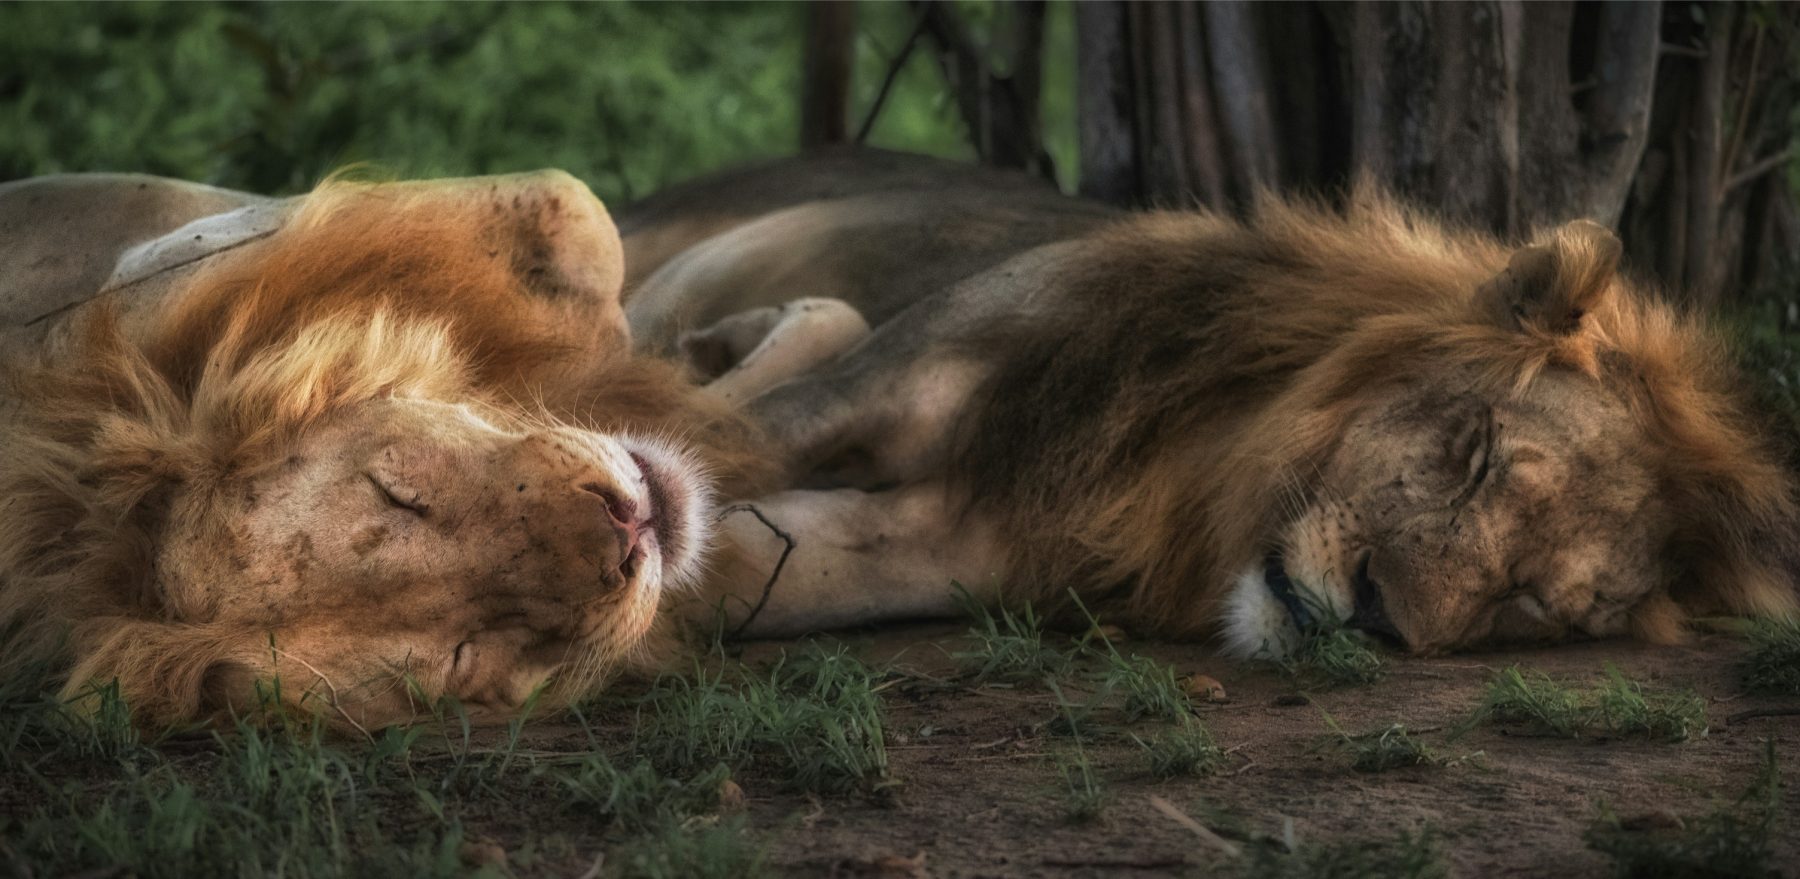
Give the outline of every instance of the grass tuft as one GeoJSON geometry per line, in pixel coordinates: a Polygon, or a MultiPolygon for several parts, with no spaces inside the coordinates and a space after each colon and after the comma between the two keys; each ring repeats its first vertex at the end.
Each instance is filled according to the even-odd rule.
{"type": "Polygon", "coordinates": [[[1427,827],[1415,833],[1402,832],[1391,839],[1372,839],[1321,845],[1317,844],[1289,845],[1285,851],[1269,847],[1254,848],[1241,874],[1246,879],[1447,879],[1451,873],[1436,835],[1427,827]]]}
{"type": "Polygon", "coordinates": [[[1385,660],[1366,634],[1339,625],[1314,627],[1305,633],[1301,642],[1292,653],[1280,661],[1281,669],[1295,680],[1311,686],[1333,688],[1365,685],[1378,681],[1384,673],[1385,660]]]}
{"type": "Polygon", "coordinates": [[[1075,665],[1074,651],[1059,648],[1047,642],[1045,631],[1033,608],[1027,603],[1016,613],[1002,607],[996,613],[971,596],[961,584],[952,582],[959,602],[972,624],[968,634],[976,641],[974,649],[953,654],[975,682],[1019,683],[1063,678],[1075,665]]]}
{"type": "Polygon", "coordinates": [[[1704,701],[1691,690],[1649,690],[1625,677],[1614,665],[1607,663],[1604,681],[1590,690],[1578,690],[1559,683],[1540,673],[1525,672],[1514,666],[1501,671],[1490,684],[1486,697],[1464,728],[1486,721],[1508,724],[1523,724],[1542,734],[1571,738],[1594,734],[1624,737],[1637,736],[1668,742],[1682,742],[1705,734],[1708,727],[1704,701]]]}
{"type": "Polygon", "coordinates": [[[1300,641],[1293,650],[1275,660],[1275,664],[1289,677],[1304,687],[1335,688],[1366,685],[1378,681],[1384,673],[1385,660],[1368,635],[1345,625],[1332,605],[1322,596],[1297,584],[1300,599],[1311,610],[1315,623],[1302,629],[1300,641]]]}
{"type": "Polygon", "coordinates": [[[1630,828],[1602,802],[1600,819],[1583,835],[1588,846],[1613,858],[1614,875],[1636,879],[1675,879],[1679,877],[1718,877],[1722,879],[1774,876],[1772,842],[1781,807],[1780,774],[1772,740],[1765,743],[1765,757],[1755,780],[1734,803],[1722,805],[1706,814],[1680,823],[1679,827],[1659,832],[1630,828]]]}
{"type": "Polygon", "coordinates": [[[786,654],[761,675],[741,667],[713,672],[699,669],[693,678],[665,676],[641,699],[637,720],[637,749],[665,771],[684,771],[696,766],[711,767],[721,763],[740,771],[760,770],[794,789],[832,792],[879,785],[886,780],[888,764],[881,701],[875,689],[878,674],[840,647],[830,650],[809,643],[799,654],[786,654]]]}
{"type": "Polygon", "coordinates": [[[1127,657],[1121,654],[1108,643],[1108,664],[1096,698],[1109,693],[1123,693],[1122,710],[1127,722],[1147,719],[1180,722],[1190,717],[1194,711],[1193,703],[1173,667],[1136,654],[1127,657]]]}
{"type": "Polygon", "coordinates": [[[635,840],[619,849],[611,860],[621,865],[615,874],[625,879],[752,879],[771,875],[762,850],[752,845],[744,834],[741,820],[715,821],[696,820],[682,824],[668,823],[655,833],[635,840]]]}
{"type": "Polygon", "coordinates": [[[1100,817],[1109,803],[1110,798],[1093,767],[1084,749],[1077,746],[1075,752],[1057,757],[1057,764],[1063,785],[1065,817],[1072,823],[1088,823],[1100,817]]]}
{"type": "Polygon", "coordinates": [[[636,833],[672,824],[719,808],[721,786],[730,776],[730,770],[722,764],[683,782],[659,774],[649,760],[640,760],[621,770],[602,753],[585,754],[573,770],[554,774],[571,804],[582,807],[583,811],[609,817],[616,825],[636,833]]]}
{"type": "Polygon", "coordinates": [[[1780,695],[1800,695],[1800,617],[1761,619],[1754,621],[1748,631],[1750,650],[1741,663],[1739,669],[1743,684],[1750,692],[1780,695]]]}
{"type": "Polygon", "coordinates": [[[1336,736],[1336,745],[1350,757],[1352,768],[1357,771],[1373,773],[1420,765],[1442,765],[1445,761],[1441,758],[1402,724],[1396,723],[1380,729],[1358,734],[1351,734],[1342,729],[1329,714],[1324,714],[1326,722],[1336,736]]]}
{"type": "MultiPolygon", "coordinates": [[[[37,775],[41,805],[11,826],[0,820],[0,836],[8,839],[9,855],[50,875],[119,870],[150,879],[215,875],[280,875],[296,877],[359,875],[467,876],[456,854],[463,838],[456,822],[440,821],[433,830],[397,837],[384,832],[378,822],[386,810],[358,782],[374,769],[326,743],[318,722],[260,726],[246,721],[213,737],[214,751],[197,766],[180,767],[163,759],[142,771],[130,760],[117,760],[104,797],[80,780],[59,784],[37,775]]],[[[388,783],[399,780],[390,772],[379,776],[388,783]]]]}
{"type": "Polygon", "coordinates": [[[1211,734],[1198,719],[1184,716],[1176,728],[1148,741],[1133,734],[1131,738],[1144,752],[1149,759],[1151,772],[1161,778],[1208,775],[1218,770],[1226,761],[1226,753],[1216,743],[1211,734]]]}
{"type": "Polygon", "coordinates": [[[1174,668],[1137,654],[1128,657],[1120,652],[1107,635],[1105,629],[1071,591],[1071,596],[1089,623],[1089,638],[1098,639],[1103,649],[1106,667],[1098,688],[1089,703],[1090,710],[1112,694],[1123,693],[1122,710],[1127,721],[1150,719],[1179,722],[1193,714],[1195,705],[1174,668]]]}

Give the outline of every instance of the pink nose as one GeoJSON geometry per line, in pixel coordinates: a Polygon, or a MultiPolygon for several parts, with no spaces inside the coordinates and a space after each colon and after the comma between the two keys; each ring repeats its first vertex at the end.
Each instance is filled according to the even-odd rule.
{"type": "Polygon", "coordinates": [[[626,567],[632,564],[632,554],[639,541],[639,525],[636,502],[594,483],[588,483],[581,486],[583,490],[599,496],[603,501],[608,515],[619,541],[621,566],[626,567]]]}

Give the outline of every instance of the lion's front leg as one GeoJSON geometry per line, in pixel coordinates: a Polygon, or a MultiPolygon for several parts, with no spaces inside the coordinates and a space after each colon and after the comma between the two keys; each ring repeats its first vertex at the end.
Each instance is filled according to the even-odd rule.
{"type": "Polygon", "coordinates": [[[958,610],[954,584],[958,582],[983,601],[996,600],[1005,556],[988,524],[972,517],[954,518],[941,485],[925,483],[876,493],[856,490],[791,491],[725,507],[718,526],[721,549],[711,564],[715,572],[699,599],[686,601],[680,612],[691,621],[711,626],[722,613],[726,633],[759,637],[781,637],[834,628],[910,618],[950,616],[958,610]]]}

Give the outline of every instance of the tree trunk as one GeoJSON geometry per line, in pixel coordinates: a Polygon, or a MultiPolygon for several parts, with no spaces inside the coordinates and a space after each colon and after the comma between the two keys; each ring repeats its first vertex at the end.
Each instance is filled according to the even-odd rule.
{"type": "Polygon", "coordinates": [[[848,118],[855,31],[855,4],[849,0],[818,0],[806,6],[806,25],[802,80],[800,145],[802,149],[848,142],[850,135],[848,118]]]}
{"type": "Polygon", "coordinates": [[[1586,216],[1620,229],[1635,265],[1703,305],[1764,282],[1779,261],[1767,256],[1778,218],[1792,216],[1782,168],[1791,164],[1789,120],[1800,97],[1786,64],[1800,41],[1800,6],[1768,5],[1752,16],[1733,4],[1487,0],[1454,4],[1421,2],[1246,4],[1230,0],[1204,4],[1088,2],[1076,5],[1083,193],[1122,204],[1195,204],[1241,211],[1261,186],[1341,193],[1356,178],[1378,183],[1460,221],[1521,238],[1546,225],[1586,216]]]}
{"type": "Polygon", "coordinates": [[[937,47],[940,67],[982,162],[1000,167],[1024,169],[1054,179],[1054,167],[1043,145],[1039,111],[1045,0],[1023,0],[1000,7],[1012,16],[1012,35],[1005,72],[993,70],[986,59],[987,53],[972,39],[950,4],[926,0],[922,13],[925,30],[937,47]]]}

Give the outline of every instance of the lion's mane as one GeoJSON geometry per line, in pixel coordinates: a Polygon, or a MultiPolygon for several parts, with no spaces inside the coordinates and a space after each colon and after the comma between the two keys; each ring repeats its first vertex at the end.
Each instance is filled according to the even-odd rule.
{"type": "MultiPolygon", "coordinates": [[[[1645,603],[1633,617],[1634,630],[1651,640],[1674,640],[1691,613],[1785,613],[1796,606],[1791,574],[1785,568],[1795,510],[1792,482],[1741,395],[1742,381],[1728,352],[1702,321],[1641,290],[1607,296],[1576,333],[1532,323],[1504,328],[1478,290],[1506,269],[1513,249],[1486,235],[1445,227],[1370,189],[1361,189],[1342,211],[1304,200],[1267,199],[1245,222],[1208,214],[1156,213],[1131,217],[1098,234],[1097,257],[1058,281],[1068,292],[1054,312],[967,342],[981,350],[1010,351],[1001,369],[977,391],[949,454],[955,483],[969,503],[998,519],[1011,546],[1011,592],[1055,603],[1070,583],[1109,584],[1101,603],[1163,632],[1194,633],[1214,626],[1233,569],[1259,558],[1276,525],[1303,500],[1309,470],[1333,445],[1371,386],[1397,378],[1471,367],[1495,388],[1523,387],[1548,368],[1567,368],[1597,379],[1626,401],[1652,440],[1663,494],[1682,518],[1669,554],[1685,571],[1670,596],[1645,603]]],[[[1556,283],[1563,290],[1630,284],[1624,278],[1582,276],[1611,271],[1611,263],[1572,239],[1549,242],[1566,253],[1556,283]]]]}
{"type": "Polygon", "coordinates": [[[165,311],[144,321],[124,319],[116,302],[92,304],[45,353],[7,368],[5,391],[17,404],[0,442],[0,675],[14,675],[32,663],[61,663],[67,698],[91,682],[116,680],[137,715],[152,718],[192,717],[210,670],[255,641],[244,633],[174,618],[159,592],[155,562],[171,492],[205,492],[225,476],[276,464],[286,439],[349,405],[389,395],[415,394],[468,403],[497,418],[517,423],[550,419],[596,430],[623,430],[679,438],[700,450],[728,491],[745,491],[759,469],[750,432],[732,415],[700,395],[673,365],[595,349],[573,329],[525,319],[516,304],[530,293],[514,270],[510,243],[463,226],[469,218],[417,209],[391,187],[334,182],[307,196],[284,229],[250,251],[201,271],[165,311]]]}

